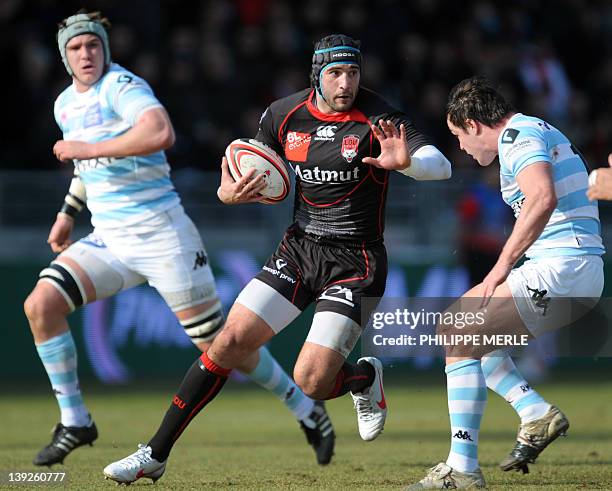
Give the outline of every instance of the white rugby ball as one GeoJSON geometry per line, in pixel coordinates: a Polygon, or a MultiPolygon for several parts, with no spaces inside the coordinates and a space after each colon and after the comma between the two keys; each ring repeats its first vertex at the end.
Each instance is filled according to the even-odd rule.
{"type": "Polygon", "coordinates": [[[240,138],[233,141],[227,146],[225,153],[230,173],[235,181],[239,179],[252,168],[256,169],[255,175],[263,174],[266,187],[260,192],[265,198],[261,200],[262,203],[273,204],[282,201],[290,193],[290,180],[288,170],[284,161],[276,152],[266,145],[253,139],[240,138]]]}

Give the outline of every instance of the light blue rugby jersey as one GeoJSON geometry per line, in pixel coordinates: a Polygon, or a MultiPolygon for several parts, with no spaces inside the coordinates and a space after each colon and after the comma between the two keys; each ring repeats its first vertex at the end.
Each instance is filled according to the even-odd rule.
{"type": "MultiPolygon", "coordinates": [[[[75,168],[86,188],[88,207],[92,215],[92,223],[96,228],[113,229],[139,224],[145,227],[147,221],[163,212],[180,204],[180,200],[170,179],[170,169],[163,150],[146,156],[74,160],[75,168]]],[[[93,143],[114,138],[129,130],[146,110],[162,106],[147,83],[117,64],[112,64],[107,72],[97,83],[84,93],[77,92],[73,84],[61,93],[55,102],[54,111],[56,121],[62,132],[65,140],[78,140],[93,143]]]]}
{"type": "Polygon", "coordinates": [[[551,164],[555,190],[558,203],[541,235],[524,254],[530,258],[557,256],[601,255],[605,252],[600,234],[600,225],[597,202],[590,202],[586,196],[588,185],[588,172],[585,163],[564,134],[541,119],[517,113],[508,122],[501,133],[498,142],[501,189],[503,200],[513,208],[517,218],[524,198],[515,178],[524,168],[537,162],[547,162],[551,164]]]}

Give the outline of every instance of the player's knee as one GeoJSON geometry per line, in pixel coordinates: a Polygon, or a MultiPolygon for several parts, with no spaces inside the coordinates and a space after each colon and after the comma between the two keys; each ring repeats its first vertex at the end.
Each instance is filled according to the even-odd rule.
{"type": "Polygon", "coordinates": [[[307,396],[314,399],[323,400],[329,395],[330,389],[329,381],[325,379],[325,377],[316,370],[312,368],[296,368],[294,371],[294,379],[296,383],[307,396]]]}
{"type": "Polygon", "coordinates": [[[241,361],[247,357],[254,349],[241,334],[237,329],[232,329],[231,324],[227,324],[223,330],[215,338],[211,347],[218,358],[229,359],[241,361]]]}
{"type": "Polygon", "coordinates": [[[41,289],[36,288],[27,298],[24,303],[24,311],[33,329],[48,324],[50,321],[65,315],[62,311],[62,307],[54,297],[41,289]]]}

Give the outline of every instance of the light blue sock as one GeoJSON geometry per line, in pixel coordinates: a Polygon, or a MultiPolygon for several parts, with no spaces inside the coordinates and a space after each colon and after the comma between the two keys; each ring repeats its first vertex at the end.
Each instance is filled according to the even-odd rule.
{"type": "Polygon", "coordinates": [[[543,417],[551,406],[534,390],[530,386],[520,373],[508,353],[501,351],[495,351],[482,358],[481,363],[487,386],[511,404],[518,414],[523,424],[543,417]]]}
{"type": "Polygon", "coordinates": [[[36,346],[37,351],[51,382],[52,388],[59,405],[61,413],[61,423],[65,426],[85,426],[89,424],[90,420],[89,412],[84,404],[81,394],[77,374],[77,356],[76,349],[72,335],[68,332],[52,338],[36,346]]]}
{"type": "Polygon", "coordinates": [[[266,347],[259,348],[259,362],[254,371],[245,375],[262,387],[277,395],[279,398],[295,416],[298,421],[305,419],[312,411],[314,407],[314,401],[306,396],[290,377],[289,377],[272,356],[266,347]]]}
{"type": "Polygon", "coordinates": [[[460,472],[473,472],[479,467],[478,460],[478,439],[482,415],[486,404],[487,390],[479,359],[473,359],[456,362],[446,366],[448,399],[448,403],[451,426],[451,448],[446,464],[460,472]]]}

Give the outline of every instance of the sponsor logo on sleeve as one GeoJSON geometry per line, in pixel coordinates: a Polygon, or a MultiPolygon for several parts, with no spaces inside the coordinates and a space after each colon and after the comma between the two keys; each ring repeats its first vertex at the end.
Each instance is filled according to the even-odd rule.
{"type": "Polygon", "coordinates": [[[536,138],[522,138],[516,141],[510,147],[504,147],[503,153],[504,159],[511,161],[522,155],[533,152],[538,152],[543,151],[544,153],[548,153],[546,150],[542,141],[536,138]]]}
{"type": "Polygon", "coordinates": [[[503,144],[507,144],[514,143],[515,140],[519,133],[519,130],[518,130],[510,128],[506,129],[502,135],[501,142],[503,144]]]}
{"type": "Polygon", "coordinates": [[[129,75],[125,74],[121,74],[117,79],[117,82],[120,83],[130,83],[133,81],[133,77],[129,75]]]}

